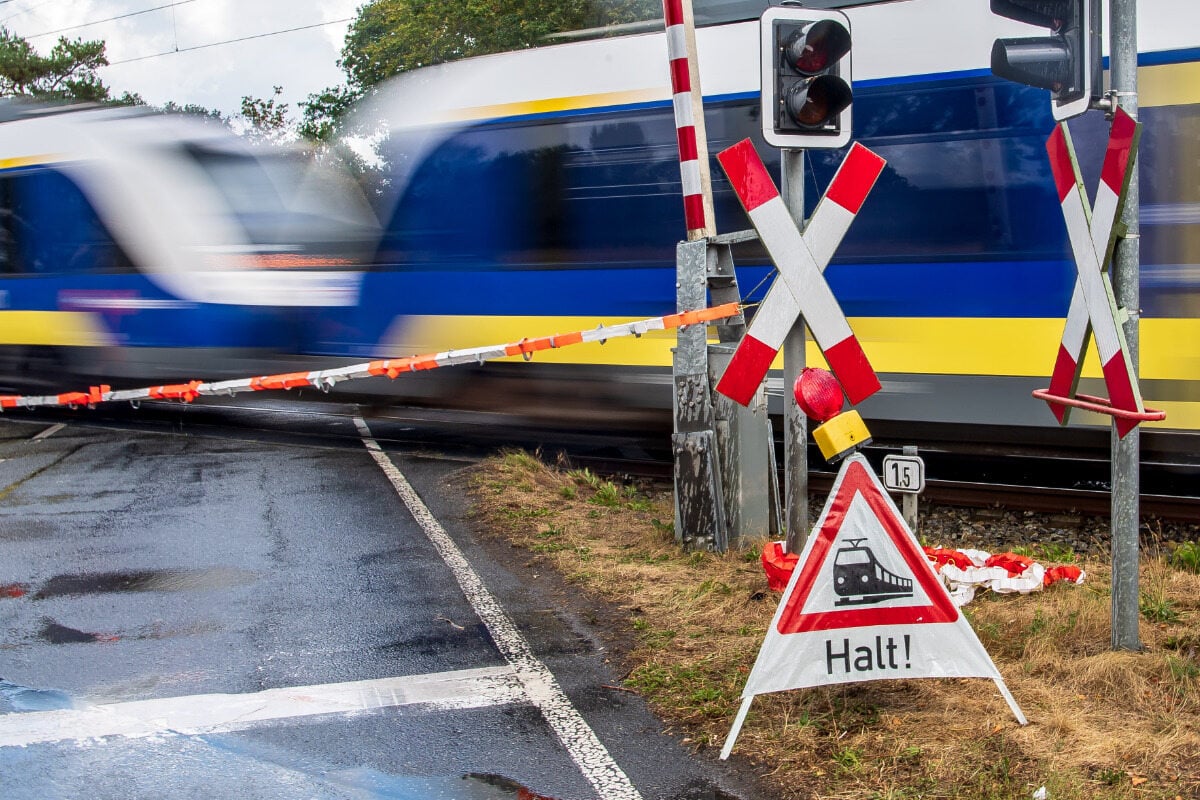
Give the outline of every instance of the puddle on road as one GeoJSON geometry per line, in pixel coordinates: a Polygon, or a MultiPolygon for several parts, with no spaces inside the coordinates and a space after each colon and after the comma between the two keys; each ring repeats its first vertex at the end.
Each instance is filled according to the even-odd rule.
{"type": "Polygon", "coordinates": [[[19,685],[0,678],[0,712],[8,711],[17,712],[32,712],[70,709],[75,706],[70,696],[58,690],[36,689],[19,685]]]}
{"type": "Polygon", "coordinates": [[[108,642],[118,641],[119,636],[87,632],[61,625],[53,619],[45,618],[38,635],[50,644],[62,644],[108,642]]]}
{"type": "Polygon", "coordinates": [[[56,576],[46,581],[31,598],[35,600],[74,595],[132,592],[171,592],[196,591],[231,588],[252,584],[258,576],[250,571],[226,567],[199,570],[179,569],[153,570],[56,576]]]}

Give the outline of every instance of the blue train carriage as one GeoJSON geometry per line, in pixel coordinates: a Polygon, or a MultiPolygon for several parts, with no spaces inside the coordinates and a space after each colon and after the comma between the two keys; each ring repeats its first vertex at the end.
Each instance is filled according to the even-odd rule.
{"type": "MultiPolygon", "coordinates": [[[[662,22],[651,22],[644,33],[576,41],[447,64],[400,76],[384,87],[362,118],[387,132],[378,154],[390,191],[380,209],[386,230],[360,307],[338,321],[337,334],[313,341],[314,352],[401,355],[546,335],[663,313],[674,307],[674,246],[685,232],[662,22]]],[[[883,390],[861,407],[873,426],[916,420],[1044,435],[1056,424],[1048,409],[1028,393],[1048,384],[1075,274],[1043,144],[1053,125],[1046,93],[994,78],[987,63],[995,37],[1032,34],[1034,29],[991,14],[984,0],[899,0],[881,4],[842,3],[854,27],[854,137],[888,159],[887,167],[826,274],[883,381],[883,390]]],[[[1193,431],[1200,426],[1199,267],[1196,105],[1200,7],[1187,0],[1162,0],[1140,7],[1142,114],[1143,306],[1141,370],[1146,401],[1167,411],[1169,429],[1193,431]]],[[[427,376],[392,391],[426,391],[463,402],[514,404],[518,409],[577,402],[596,410],[670,408],[670,334],[539,354],[533,365],[503,365],[471,373],[471,385],[438,384],[450,375],[427,376]],[[486,385],[513,389],[470,392],[486,385]]],[[[710,155],[749,135],[777,176],[779,155],[760,141],[758,19],[765,2],[695,2],[710,155]]],[[[1094,192],[1107,133],[1101,113],[1094,112],[1071,124],[1089,187],[1094,192]]],[[[760,298],[772,273],[764,251],[752,244],[736,252],[740,285],[760,298]]],[[[805,155],[809,212],[839,164],[844,151],[809,150],[805,155]]],[[[714,198],[720,232],[744,230],[749,224],[714,159],[714,198]]],[[[1082,390],[1105,394],[1094,352],[1087,360],[1082,390]]],[[[1107,420],[1077,415],[1101,435],[1107,420]]],[[[777,371],[768,386],[783,393],[777,371]]],[[[809,364],[822,361],[810,342],[809,364]]]]}
{"type": "Polygon", "coordinates": [[[61,392],[84,380],[118,384],[254,374],[263,367],[280,363],[300,350],[304,308],[357,304],[364,248],[378,232],[359,189],[351,184],[329,185],[298,155],[250,148],[224,126],[134,109],[48,108],[9,101],[0,107],[0,377],[10,391],[44,387],[61,392]]]}

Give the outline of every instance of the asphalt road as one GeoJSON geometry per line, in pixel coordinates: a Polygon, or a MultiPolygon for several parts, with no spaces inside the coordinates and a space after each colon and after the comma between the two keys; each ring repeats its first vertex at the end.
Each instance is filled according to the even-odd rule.
{"type": "Polygon", "coordinates": [[[348,426],[357,437],[336,445],[269,441],[15,421],[0,418],[0,796],[8,800],[67,798],[501,798],[749,798],[725,766],[693,759],[632,694],[614,688],[620,681],[581,603],[474,532],[460,480],[464,459],[385,452],[366,425],[344,417],[320,421],[321,426],[348,426]]]}

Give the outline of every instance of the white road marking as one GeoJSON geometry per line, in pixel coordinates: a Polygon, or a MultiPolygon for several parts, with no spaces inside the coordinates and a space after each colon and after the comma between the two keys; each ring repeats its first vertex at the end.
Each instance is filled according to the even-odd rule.
{"type": "Polygon", "coordinates": [[[433,710],[477,708],[526,702],[525,693],[511,666],[500,666],[440,673],[331,684],[279,688],[244,694],[210,694],[93,705],[78,709],[0,714],[0,748],[64,741],[83,741],[112,736],[139,738],[172,734],[193,735],[243,730],[265,722],[318,715],[358,713],[386,708],[413,705],[429,706],[433,710]]]}
{"type": "Polygon", "coordinates": [[[549,669],[535,657],[529,644],[452,539],[374,438],[365,421],[357,416],[355,423],[368,450],[455,576],[460,586],[502,653],[512,667],[530,702],[537,707],[583,774],[603,800],[641,800],[641,796],[578,711],[571,703],[549,669]]]}
{"type": "Polygon", "coordinates": [[[51,426],[35,435],[31,439],[31,441],[38,441],[49,437],[55,434],[65,428],[67,424],[59,423],[51,426]]]}

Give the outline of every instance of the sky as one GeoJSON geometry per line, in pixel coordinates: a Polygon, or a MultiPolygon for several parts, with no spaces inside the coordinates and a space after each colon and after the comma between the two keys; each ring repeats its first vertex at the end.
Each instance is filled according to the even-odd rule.
{"type": "Polygon", "coordinates": [[[228,116],[238,113],[242,96],[270,98],[278,85],[292,120],[300,117],[299,103],[311,93],[344,83],[344,74],[336,64],[350,20],[364,0],[0,0],[0,25],[25,38],[44,55],[60,37],[105,40],[109,65],[98,72],[114,97],[127,91],[139,94],[148,103],[159,106],[171,100],[180,105],[194,104],[217,110],[228,116]]]}

